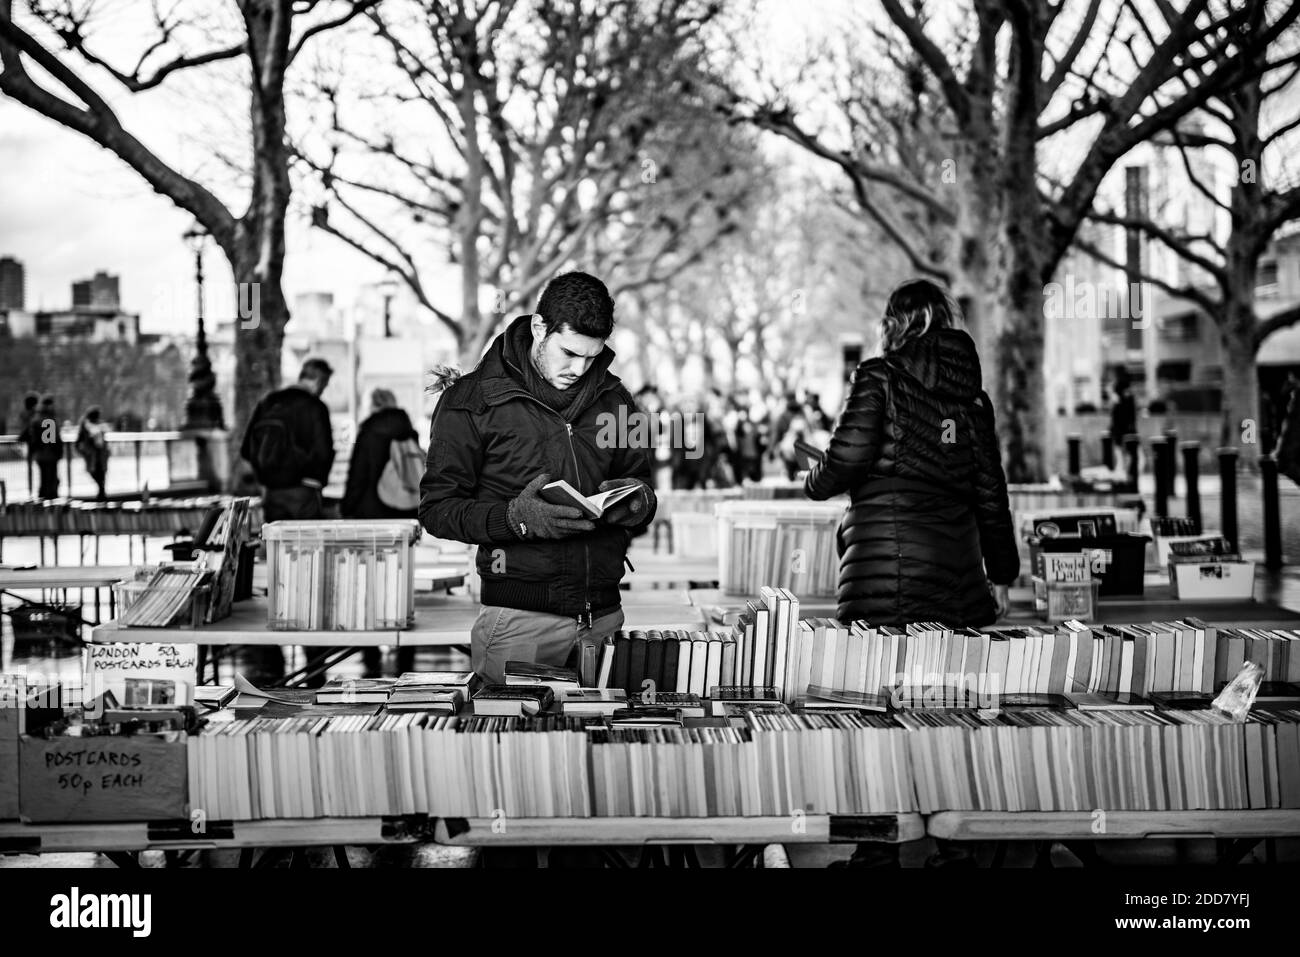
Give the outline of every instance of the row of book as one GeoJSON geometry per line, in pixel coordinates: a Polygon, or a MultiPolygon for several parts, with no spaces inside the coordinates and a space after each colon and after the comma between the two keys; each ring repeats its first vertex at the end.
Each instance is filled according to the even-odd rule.
{"type": "Polygon", "coordinates": [[[827,813],[883,813],[916,809],[903,728],[883,726],[875,716],[846,713],[789,717],[789,726],[778,736],[758,727],[610,728],[591,718],[551,715],[534,717],[467,717],[413,713],[312,719],[259,719],[213,724],[188,742],[190,806],[204,809],[211,820],[412,814],[473,817],[708,816],[772,816],[816,809],[827,813]]]}
{"type": "Polygon", "coordinates": [[[843,513],[843,504],[827,503],[743,502],[721,502],[715,510],[719,520],[719,580],[723,591],[735,594],[756,594],[764,584],[787,588],[808,597],[833,597],[837,590],[839,566],[836,543],[838,525],[843,513]]]}
{"type": "MultiPolygon", "coordinates": [[[[150,501],[147,505],[141,502],[102,503],[66,499],[32,502],[11,503],[0,510],[0,535],[54,535],[58,534],[125,535],[157,534],[172,535],[183,529],[194,530],[200,526],[209,510],[227,500],[216,495],[150,501]]],[[[256,527],[261,525],[260,505],[252,504],[249,517],[256,527]]]]}
{"type": "Polygon", "coordinates": [[[1300,710],[1253,712],[1243,724],[1217,712],[1028,712],[801,713],[751,711],[740,728],[725,719],[707,719],[678,728],[612,728],[599,719],[552,715],[534,717],[462,717],[421,713],[240,720],[210,725],[188,741],[190,804],[217,819],[415,814],[492,818],[620,816],[781,816],[808,813],[866,814],[954,809],[1064,811],[1300,808],[1300,710]]]}
{"type": "Polygon", "coordinates": [[[846,626],[828,617],[803,619],[790,644],[787,701],[811,685],[872,694],[889,694],[896,686],[963,685],[981,693],[1059,693],[1082,691],[1145,695],[1155,692],[1212,692],[1226,683],[1248,659],[1262,665],[1265,681],[1292,682],[1300,681],[1300,630],[1219,628],[1194,618],[1144,624],[1105,626],[1069,621],[1059,626],[1035,626],[991,630],[949,629],[937,623],[912,623],[901,629],[858,622],[846,626]]]}
{"type": "Polygon", "coordinates": [[[908,736],[919,809],[926,813],[939,810],[1064,811],[1300,808],[1300,710],[1250,712],[1243,724],[1215,709],[1179,711],[1105,712],[1034,710],[1002,713],[995,718],[976,712],[900,712],[895,720],[918,733],[908,736]]]}
{"type": "MultiPolygon", "coordinates": [[[[792,645],[790,640],[799,620],[799,600],[790,590],[763,586],[759,601],[746,602],[746,610],[729,630],[694,631],[671,629],[623,630],[606,640],[599,656],[595,686],[625,689],[630,692],[657,691],[691,693],[706,697],[717,686],[772,686],[785,689],[787,662],[792,645]]],[[[794,686],[785,700],[793,700],[794,686]]]]}

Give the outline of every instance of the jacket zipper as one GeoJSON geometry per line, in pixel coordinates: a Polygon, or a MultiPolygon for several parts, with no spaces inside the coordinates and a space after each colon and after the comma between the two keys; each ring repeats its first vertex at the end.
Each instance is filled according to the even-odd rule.
{"type": "MultiPolygon", "coordinates": [[[[590,600],[590,563],[589,546],[584,539],[583,545],[584,553],[584,613],[575,617],[578,627],[593,628],[593,622],[590,600]]],[[[576,455],[576,449],[573,443],[573,426],[557,412],[539,399],[524,390],[512,390],[511,395],[516,394],[528,398],[553,415],[561,419],[565,427],[575,471],[575,480],[581,485],[580,467],[576,455]]],[[[579,487],[580,494],[584,494],[579,487]]],[[[600,394],[607,390],[601,390],[600,394]]]]}
{"type": "MultiPolygon", "coordinates": [[[[590,567],[589,546],[584,538],[583,544],[584,550],[584,608],[586,620],[585,628],[589,629],[593,627],[590,598],[590,567]]],[[[571,424],[567,419],[564,423],[566,429],[571,455],[575,469],[575,478],[581,486],[580,469],[576,455],[576,449],[573,442],[573,429],[571,424]]],[[[578,626],[583,628],[582,617],[578,616],[578,626]]]]}

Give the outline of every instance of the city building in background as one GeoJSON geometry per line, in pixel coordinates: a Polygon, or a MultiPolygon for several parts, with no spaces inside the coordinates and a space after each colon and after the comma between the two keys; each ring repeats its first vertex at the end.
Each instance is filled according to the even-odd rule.
{"type": "Polygon", "coordinates": [[[25,272],[23,263],[10,256],[0,256],[0,312],[25,309],[25,272]]]}

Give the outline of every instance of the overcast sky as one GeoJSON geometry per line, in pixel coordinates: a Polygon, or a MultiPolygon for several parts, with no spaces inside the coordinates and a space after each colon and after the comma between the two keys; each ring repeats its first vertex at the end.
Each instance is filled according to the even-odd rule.
{"type": "MultiPolygon", "coordinates": [[[[187,332],[193,328],[193,256],[180,237],[193,220],[150,189],[114,155],[18,104],[0,96],[0,255],[12,255],[25,265],[28,309],[70,306],[70,284],[101,269],[120,276],[123,308],[141,313],[143,330],[158,332],[187,332]]],[[[206,182],[216,168],[204,145],[223,128],[221,97],[212,95],[209,78],[198,80],[175,73],[160,89],[133,96],[101,72],[81,70],[114,107],[128,130],[180,171],[206,182]]],[[[290,218],[284,286],[289,296],[310,291],[329,291],[346,308],[356,299],[361,286],[382,279],[381,268],[329,237],[309,228],[298,213],[290,218]]],[[[116,3],[95,34],[98,55],[122,67],[133,62],[151,31],[149,22],[133,19],[148,11],[148,3],[116,3]]],[[[209,314],[219,313],[231,277],[222,256],[214,249],[207,254],[209,314]]],[[[808,10],[778,3],[769,5],[776,23],[772,36],[786,39],[808,20],[808,10]]],[[[842,0],[816,0],[822,23],[838,15],[842,0]]],[[[239,103],[238,91],[231,87],[230,104],[239,103]]]]}

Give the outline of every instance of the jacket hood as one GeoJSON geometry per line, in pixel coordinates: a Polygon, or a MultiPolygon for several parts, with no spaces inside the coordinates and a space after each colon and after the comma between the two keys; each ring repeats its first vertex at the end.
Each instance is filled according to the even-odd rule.
{"type": "Polygon", "coordinates": [[[890,358],[928,389],[962,400],[969,400],[978,397],[982,390],[982,376],[979,358],[973,340],[964,330],[946,328],[935,330],[910,342],[894,353],[890,358]]]}

